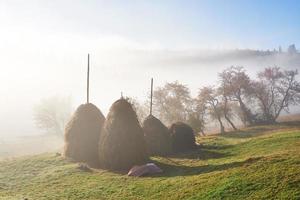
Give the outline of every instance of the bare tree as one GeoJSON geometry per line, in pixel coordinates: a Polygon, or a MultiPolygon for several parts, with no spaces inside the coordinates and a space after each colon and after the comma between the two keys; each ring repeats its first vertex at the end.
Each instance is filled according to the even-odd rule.
{"type": "Polygon", "coordinates": [[[258,81],[255,81],[253,84],[254,95],[258,98],[259,106],[262,112],[262,120],[266,123],[275,123],[282,110],[288,111],[290,105],[295,105],[300,104],[300,83],[296,79],[297,74],[298,74],[297,70],[282,70],[278,67],[274,67],[270,68],[267,68],[263,71],[258,73],[258,81]]]}
{"type": "Polygon", "coordinates": [[[237,130],[236,126],[234,124],[232,119],[234,115],[233,108],[233,106],[234,102],[229,102],[227,96],[223,96],[222,99],[222,106],[221,106],[223,113],[223,115],[226,120],[234,130],[237,130]]]}
{"type": "Polygon", "coordinates": [[[170,83],[166,83],[165,86],[156,88],[153,95],[154,112],[158,114],[159,118],[163,121],[168,124],[170,124],[177,121],[187,121],[188,115],[189,107],[191,104],[191,99],[190,92],[188,87],[182,84],[177,81],[170,83]]]}
{"type": "Polygon", "coordinates": [[[41,100],[40,103],[35,106],[34,105],[33,114],[34,120],[38,128],[39,128],[45,131],[50,134],[54,134],[60,136],[64,135],[63,134],[65,125],[69,119],[71,115],[72,110],[71,103],[71,98],[69,97],[64,97],[55,96],[44,99],[41,100]]]}
{"type": "Polygon", "coordinates": [[[200,133],[205,136],[205,131],[204,133],[205,125],[205,106],[197,101],[197,99],[192,99],[192,102],[189,109],[187,122],[193,129],[196,133],[200,133]]]}
{"type": "Polygon", "coordinates": [[[232,108],[235,103],[236,102],[231,102],[228,100],[229,98],[227,91],[227,89],[224,85],[224,82],[221,82],[221,84],[218,89],[219,94],[220,93],[222,101],[222,108],[224,117],[226,120],[234,130],[238,130],[237,129],[232,120],[232,119],[234,115],[233,108],[232,108]]]}
{"type": "Polygon", "coordinates": [[[223,88],[223,95],[226,96],[227,100],[234,101],[238,102],[241,109],[243,113],[245,119],[249,125],[253,125],[255,122],[255,115],[254,115],[246,104],[250,97],[252,87],[251,86],[251,81],[249,77],[246,73],[243,67],[230,67],[219,74],[220,81],[223,88]]]}
{"type": "Polygon", "coordinates": [[[219,122],[220,128],[220,132],[223,133],[225,132],[225,129],[222,121],[223,111],[217,91],[212,87],[204,87],[199,90],[198,98],[199,104],[202,104],[203,107],[206,107],[206,109],[212,118],[217,120],[219,122]]]}

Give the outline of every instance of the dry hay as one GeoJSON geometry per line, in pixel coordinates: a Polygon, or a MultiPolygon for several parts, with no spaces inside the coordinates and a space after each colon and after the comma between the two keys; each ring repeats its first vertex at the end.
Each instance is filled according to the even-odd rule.
{"type": "Polygon", "coordinates": [[[87,104],[83,104],[79,106],[66,126],[65,131],[65,137],[64,156],[72,159],[77,162],[84,162],[91,166],[95,167],[98,166],[98,147],[100,134],[105,120],[105,118],[99,109],[94,105],[89,103],[87,104]]]}
{"type": "Polygon", "coordinates": [[[111,107],[109,113],[103,127],[101,134],[99,146],[99,156],[100,166],[107,169],[116,170],[127,170],[136,165],[140,164],[144,164],[148,157],[146,151],[146,147],[142,129],[137,118],[137,116],[130,103],[124,99],[118,99],[111,107]]]}
{"type": "Polygon", "coordinates": [[[182,122],[177,122],[173,124],[172,124],[170,128],[169,129],[169,133],[171,137],[172,145],[172,149],[174,153],[182,152],[194,149],[196,147],[194,131],[193,130],[190,126],[182,122]]]}
{"type": "Polygon", "coordinates": [[[168,128],[158,119],[152,115],[149,115],[145,120],[143,123],[143,129],[146,142],[147,146],[148,152],[151,155],[167,155],[171,153],[171,141],[170,136],[168,132],[168,128]]]}

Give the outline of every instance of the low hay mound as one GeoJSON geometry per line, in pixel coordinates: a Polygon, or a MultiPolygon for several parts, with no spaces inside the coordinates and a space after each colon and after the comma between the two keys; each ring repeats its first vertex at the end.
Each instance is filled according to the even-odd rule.
{"type": "Polygon", "coordinates": [[[167,155],[171,153],[171,140],[170,136],[168,132],[168,128],[158,119],[152,115],[150,115],[144,120],[143,125],[143,129],[146,142],[147,146],[148,152],[151,155],[160,155],[162,156],[167,155]]]}
{"type": "Polygon", "coordinates": [[[64,151],[64,156],[73,160],[77,162],[84,162],[93,167],[97,167],[99,162],[98,157],[98,147],[100,134],[105,120],[105,118],[99,109],[94,105],[89,103],[87,104],[83,104],[79,106],[67,124],[65,128],[65,133],[64,138],[65,142],[64,151]]]}
{"type": "Polygon", "coordinates": [[[190,126],[182,122],[177,122],[173,124],[172,124],[169,129],[169,133],[171,137],[172,144],[172,148],[173,152],[177,153],[182,152],[188,151],[193,149],[196,147],[194,131],[193,130],[190,126]]]}
{"type": "Polygon", "coordinates": [[[114,170],[128,170],[135,165],[144,164],[148,158],[146,151],[146,146],[144,138],[142,129],[137,118],[137,116],[130,103],[124,99],[119,99],[112,105],[105,121],[100,138],[99,149],[99,156],[100,166],[107,169],[114,170]]]}

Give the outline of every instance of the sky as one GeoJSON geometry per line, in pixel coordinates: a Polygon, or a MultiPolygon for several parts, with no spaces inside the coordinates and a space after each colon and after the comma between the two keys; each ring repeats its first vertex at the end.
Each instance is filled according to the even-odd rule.
{"type": "Polygon", "coordinates": [[[1,28],[6,34],[11,35],[13,31],[18,36],[34,32],[40,36],[51,35],[79,36],[92,38],[107,37],[118,37],[136,43],[146,44],[151,48],[206,48],[277,48],[279,44],[285,46],[291,43],[299,44],[299,37],[300,29],[298,21],[300,17],[300,2],[296,0],[266,0],[262,1],[258,0],[245,1],[241,0],[214,0],[182,1],[174,0],[157,1],[94,1],[44,0],[40,1],[36,0],[23,1],[9,0],[5,1],[1,0],[0,4],[1,28]]]}
{"type": "Polygon", "coordinates": [[[0,133],[7,133],[25,134],[33,132],[32,107],[42,99],[55,95],[66,96],[71,96],[75,107],[85,102],[85,85],[86,61],[87,53],[91,53],[91,100],[106,114],[113,101],[120,97],[121,90],[126,96],[132,96],[144,101],[147,96],[150,77],[155,79],[154,85],[159,86],[168,81],[178,80],[190,87],[194,94],[202,84],[213,84],[216,80],[217,74],[222,68],[235,63],[225,63],[200,65],[196,63],[185,65],[158,61],[165,58],[173,59],[178,54],[172,52],[193,51],[209,49],[217,50],[228,49],[270,49],[277,48],[280,44],[285,50],[291,43],[300,46],[300,1],[285,0],[253,0],[249,1],[239,0],[203,0],[193,1],[189,0],[139,1],[106,1],[46,0],[0,0],[0,110],[0,123],[7,125],[0,128],[0,133]],[[21,125],[15,127],[16,122],[21,125]]]}

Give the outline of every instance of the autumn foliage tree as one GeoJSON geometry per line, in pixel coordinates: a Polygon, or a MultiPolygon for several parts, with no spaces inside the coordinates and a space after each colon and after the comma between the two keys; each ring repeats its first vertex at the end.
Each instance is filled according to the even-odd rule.
{"type": "Polygon", "coordinates": [[[202,104],[204,108],[205,107],[212,119],[216,119],[218,122],[220,126],[220,132],[222,133],[226,132],[225,131],[224,125],[222,121],[223,113],[223,109],[221,103],[220,98],[217,92],[218,91],[211,86],[209,87],[204,87],[200,89],[198,96],[198,100],[199,104],[202,104]]]}
{"type": "Polygon", "coordinates": [[[263,71],[259,72],[255,79],[251,79],[243,67],[236,67],[232,66],[219,73],[219,81],[213,86],[208,86],[200,88],[199,92],[197,97],[193,98],[188,87],[176,81],[171,83],[167,83],[163,86],[159,87],[154,90],[154,113],[160,120],[169,125],[177,121],[182,121],[192,126],[196,133],[200,132],[204,135],[204,130],[211,120],[215,120],[219,123],[221,133],[225,132],[226,122],[232,129],[237,130],[236,123],[238,119],[246,126],[264,123],[275,123],[280,114],[284,111],[288,112],[291,106],[300,104],[300,82],[297,80],[298,70],[283,70],[278,67],[265,68],[263,71]]]}
{"type": "Polygon", "coordinates": [[[46,98],[41,100],[38,104],[34,106],[33,112],[33,116],[36,126],[42,130],[49,134],[55,134],[53,135],[63,136],[64,128],[71,115],[72,109],[71,103],[71,99],[69,97],[51,96],[53,97],[46,98]]]}
{"type": "Polygon", "coordinates": [[[170,83],[166,83],[163,87],[159,87],[154,90],[153,100],[154,106],[154,112],[158,114],[156,115],[163,121],[167,124],[171,124],[177,121],[186,121],[188,117],[189,112],[189,108],[191,104],[191,98],[190,91],[188,87],[182,84],[177,81],[170,83]]]}
{"type": "Polygon", "coordinates": [[[253,82],[253,88],[254,94],[257,99],[260,111],[261,111],[261,120],[266,123],[275,123],[280,114],[283,110],[288,112],[291,105],[296,105],[300,103],[300,83],[296,80],[297,70],[283,70],[278,67],[265,68],[265,70],[258,73],[258,80],[253,82]]]}
{"type": "Polygon", "coordinates": [[[240,108],[243,114],[244,120],[250,125],[251,125],[255,124],[255,114],[251,112],[251,110],[248,105],[249,105],[249,101],[248,101],[250,97],[252,89],[251,85],[251,81],[250,77],[246,74],[246,72],[243,67],[230,67],[219,74],[219,78],[222,86],[223,88],[223,92],[224,98],[225,96],[227,100],[234,101],[238,102],[240,108]]]}

